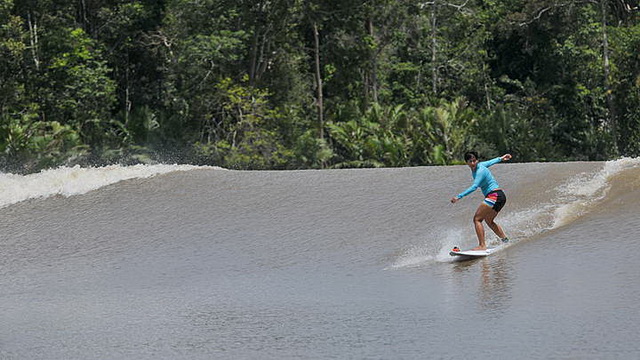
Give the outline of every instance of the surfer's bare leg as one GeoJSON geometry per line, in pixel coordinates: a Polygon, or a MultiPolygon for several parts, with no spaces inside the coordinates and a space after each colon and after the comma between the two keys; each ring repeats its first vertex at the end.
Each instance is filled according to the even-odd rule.
{"type": "Polygon", "coordinates": [[[502,229],[494,220],[498,213],[494,209],[483,203],[478,207],[473,219],[476,234],[478,238],[479,246],[472,250],[486,250],[487,248],[485,238],[485,231],[482,222],[485,221],[496,235],[497,235],[502,239],[506,237],[502,229]]]}
{"type": "Polygon", "coordinates": [[[487,224],[497,236],[501,239],[505,239],[506,235],[501,227],[501,226],[494,222],[495,217],[499,214],[494,210],[492,208],[492,214],[491,214],[484,220],[487,224]]]}

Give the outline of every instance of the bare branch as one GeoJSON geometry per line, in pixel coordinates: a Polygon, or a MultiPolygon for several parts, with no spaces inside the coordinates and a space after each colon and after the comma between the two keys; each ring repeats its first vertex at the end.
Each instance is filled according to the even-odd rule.
{"type": "Polygon", "coordinates": [[[538,14],[533,18],[526,22],[523,22],[519,24],[520,27],[529,25],[534,22],[538,20],[542,17],[543,14],[552,9],[552,7],[546,7],[548,8],[544,8],[538,11],[538,14]]]}
{"type": "Polygon", "coordinates": [[[583,3],[587,3],[598,4],[597,0],[585,0],[581,1],[571,1],[566,3],[556,4],[538,10],[537,15],[528,21],[519,23],[519,26],[526,26],[538,20],[547,12],[553,9],[556,9],[561,8],[567,6],[583,3]]]}
{"type": "Polygon", "coordinates": [[[468,4],[469,0],[466,0],[463,4],[459,5],[454,4],[450,3],[444,4],[446,5],[455,8],[459,11],[460,11],[468,4]]]}
{"type": "MultiPolygon", "coordinates": [[[[443,6],[447,6],[455,8],[459,11],[460,11],[468,4],[469,0],[465,0],[464,3],[458,5],[458,4],[449,3],[449,2],[440,4],[443,6]]],[[[438,5],[438,1],[426,1],[428,2],[424,2],[420,3],[420,7],[423,8],[428,7],[426,6],[438,5]]]]}

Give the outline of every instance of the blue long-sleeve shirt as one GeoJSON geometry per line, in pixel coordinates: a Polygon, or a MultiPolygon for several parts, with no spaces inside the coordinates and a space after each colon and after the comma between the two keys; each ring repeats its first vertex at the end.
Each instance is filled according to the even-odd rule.
{"type": "Polygon", "coordinates": [[[480,187],[482,191],[485,196],[492,191],[499,188],[499,186],[497,182],[488,168],[489,167],[498,163],[501,162],[501,156],[496,158],[483,162],[478,163],[475,170],[471,172],[474,182],[471,186],[457,196],[458,199],[468,195],[473,192],[479,187],[480,187]]]}

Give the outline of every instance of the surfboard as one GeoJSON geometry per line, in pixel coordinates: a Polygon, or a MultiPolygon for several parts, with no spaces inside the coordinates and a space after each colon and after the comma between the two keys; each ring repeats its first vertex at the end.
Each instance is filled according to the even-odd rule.
{"type": "Polygon", "coordinates": [[[485,250],[461,250],[456,247],[449,253],[451,256],[474,257],[485,257],[490,255],[495,252],[503,246],[497,246],[499,247],[489,248],[485,250]]]}

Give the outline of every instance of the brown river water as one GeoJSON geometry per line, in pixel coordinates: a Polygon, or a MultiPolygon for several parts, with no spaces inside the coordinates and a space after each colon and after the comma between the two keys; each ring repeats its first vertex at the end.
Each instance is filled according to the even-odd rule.
{"type": "MultiPolygon", "coordinates": [[[[623,359],[640,358],[640,264],[640,159],[624,159],[607,162],[497,164],[490,169],[508,196],[507,204],[497,219],[512,240],[507,247],[488,257],[470,261],[456,261],[447,254],[454,245],[465,248],[477,245],[471,219],[482,197],[479,191],[452,205],[448,200],[472,184],[467,166],[385,169],[252,172],[175,165],[95,168],[62,168],[28,176],[0,174],[0,359],[333,359],[623,359]]],[[[488,231],[490,244],[498,240],[488,231]]]]}

